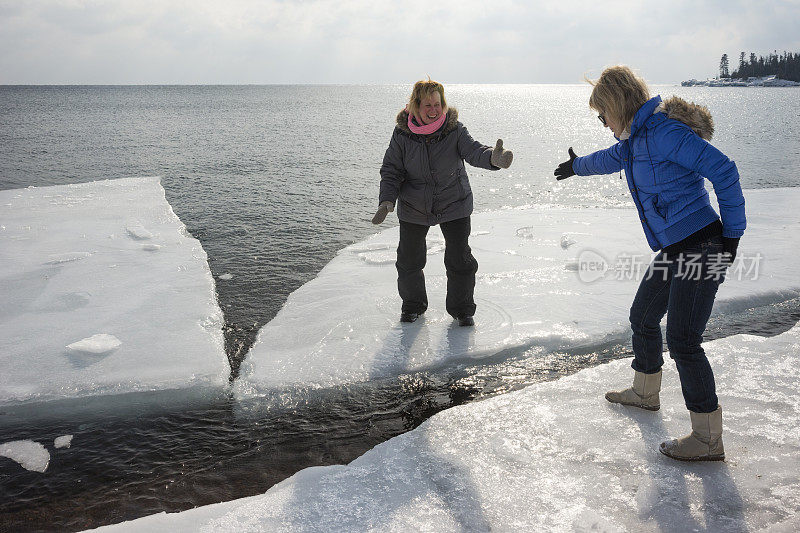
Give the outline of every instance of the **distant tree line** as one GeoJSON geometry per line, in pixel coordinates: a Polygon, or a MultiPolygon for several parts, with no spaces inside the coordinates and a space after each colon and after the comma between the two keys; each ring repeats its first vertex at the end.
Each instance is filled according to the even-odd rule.
{"type": "Polygon", "coordinates": [[[745,52],[740,52],[738,69],[729,73],[729,60],[727,54],[723,54],[720,63],[720,78],[736,78],[759,77],[774,75],[781,79],[789,80],[800,82],[800,53],[791,53],[784,51],[781,56],[775,51],[770,55],[756,57],[755,53],[750,53],[748,59],[745,52]]]}

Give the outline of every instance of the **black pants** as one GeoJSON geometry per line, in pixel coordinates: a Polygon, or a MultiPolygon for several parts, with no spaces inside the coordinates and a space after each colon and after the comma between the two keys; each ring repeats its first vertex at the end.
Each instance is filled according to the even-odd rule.
{"type": "MultiPolygon", "coordinates": [[[[455,318],[473,316],[476,309],[474,298],[475,274],[478,268],[478,263],[472,255],[468,240],[471,229],[470,217],[467,217],[440,224],[446,245],[444,261],[447,274],[447,286],[446,311],[455,318]]],[[[428,306],[423,269],[426,263],[426,237],[429,226],[400,221],[400,237],[397,251],[398,289],[402,302],[402,312],[424,313],[428,306]]]]}

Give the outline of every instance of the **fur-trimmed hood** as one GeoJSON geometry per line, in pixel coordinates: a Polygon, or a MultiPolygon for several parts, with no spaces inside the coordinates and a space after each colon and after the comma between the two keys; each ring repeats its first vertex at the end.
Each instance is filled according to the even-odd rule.
{"type": "MultiPolygon", "coordinates": [[[[457,128],[458,120],[458,110],[454,107],[447,107],[447,118],[445,126],[438,134],[443,135],[448,133],[457,128]]],[[[405,133],[412,135],[416,135],[408,128],[408,110],[403,109],[397,114],[396,121],[396,127],[405,133]]]]}
{"type": "Polygon", "coordinates": [[[712,116],[707,108],[698,104],[688,102],[677,96],[673,96],[663,101],[656,110],[655,112],[665,112],[668,118],[676,120],[687,125],[699,136],[707,141],[711,140],[714,130],[714,124],[712,116]]]}

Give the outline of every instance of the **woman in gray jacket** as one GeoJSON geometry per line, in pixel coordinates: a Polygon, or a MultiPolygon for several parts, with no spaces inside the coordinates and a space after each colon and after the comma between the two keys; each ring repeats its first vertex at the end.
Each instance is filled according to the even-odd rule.
{"type": "Polygon", "coordinates": [[[378,210],[372,222],[380,224],[398,201],[397,212],[400,223],[400,239],[397,251],[398,289],[402,301],[401,322],[414,322],[428,307],[423,270],[426,262],[426,235],[430,226],[439,224],[446,244],[444,261],[447,273],[446,310],[463,326],[473,326],[476,307],[473,297],[477,264],[469,246],[470,219],[473,209],[473,198],[464,163],[465,159],[472,166],[493,170],[510,167],[514,154],[502,148],[502,140],[498,140],[494,149],[475,141],[459,121],[457,109],[447,107],[442,84],[430,80],[415,83],[408,105],[397,116],[397,122],[380,170],[381,179],[378,210]]]}

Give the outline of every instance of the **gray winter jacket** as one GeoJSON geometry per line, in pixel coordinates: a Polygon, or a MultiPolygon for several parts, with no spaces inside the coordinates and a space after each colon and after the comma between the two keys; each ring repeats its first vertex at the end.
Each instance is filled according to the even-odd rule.
{"type": "Polygon", "coordinates": [[[458,120],[458,111],[450,107],[445,125],[436,133],[429,135],[418,135],[411,132],[407,124],[408,112],[404,110],[397,115],[397,122],[380,170],[381,177],[379,203],[385,201],[397,202],[397,216],[401,221],[430,226],[470,216],[473,210],[473,197],[464,163],[465,159],[472,166],[494,170],[499,169],[491,164],[492,148],[473,140],[466,128],[458,120]]]}

